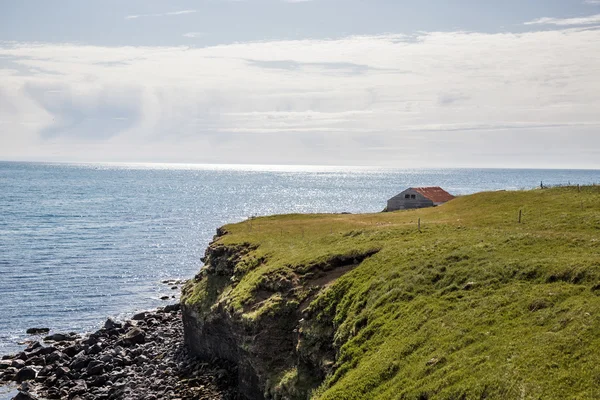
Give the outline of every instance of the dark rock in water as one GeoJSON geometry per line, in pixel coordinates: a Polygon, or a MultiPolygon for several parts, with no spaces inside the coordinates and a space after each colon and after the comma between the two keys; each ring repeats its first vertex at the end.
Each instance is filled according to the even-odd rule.
{"type": "Polygon", "coordinates": [[[168,313],[180,311],[180,305],[179,303],[175,303],[177,304],[168,305],[164,307],[164,312],[168,313]]]}
{"type": "Polygon", "coordinates": [[[20,392],[11,400],[36,400],[39,399],[30,393],[22,391],[18,391],[20,392]]]}
{"type": "Polygon", "coordinates": [[[33,341],[35,342],[31,342],[25,350],[27,352],[31,352],[43,346],[37,341],[33,341]]]}
{"type": "Polygon", "coordinates": [[[26,332],[27,334],[36,335],[48,333],[51,330],[48,328],[30,328],[26,330],[26,332]]]}
{"type": "Polygon", "coordinates": [[[108,318],[104,325],[104,328],[108,330],[122,328],[122,324],[113,320],[112,318],[108,318]]]}
{"type": "Polygon", "coordinates": [[[167,296],[161,296],[160,299],[163,300],[167,300],[171,297],[167,296]]]}
{"type": "Polygon", "coordinates": [[[76,336],[68,334],[56,333],[55,334],[44,337],[44,341],[72,341],[76,340],[76,336]]]}
{"type": "Polygon", "coordinates": [[[132,318],[132,320],[136,321],[140,321],[145,319],[147,312],[144,312],[146,311],[135,314],[132,318]]]}
{"type": "Polygon", "coordinates": [[[24,361],[21,359],[14,359],[16,360],[12,360],[11,366],[15,368],[20,369],[24,367],[25,367],[25,361],[24,361]]]}
{"type": "Polygon", "coordinates": [[[128,345],[138,344],[142,344],[145,343],[145,332],[139,328],[135,327],[133,328],[132,328],[124,335],[123,340],[123,344],[128,345]]]}
{"type": "Polygon", "coordinates": [[[17,373],[15,377],[15,379],[17,383],[21,383],[25,381],[34,379],[35,378],[37,374],[35,370],[33,368],[29,367],[25,367],[20,369],[17,373]]]}

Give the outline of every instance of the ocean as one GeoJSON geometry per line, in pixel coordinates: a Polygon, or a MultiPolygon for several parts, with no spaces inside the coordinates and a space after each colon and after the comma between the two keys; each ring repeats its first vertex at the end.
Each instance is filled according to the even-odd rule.
{"type": "Polygon", "coordinates": [[[409,170],[372,168],[270,166],[228,166],[161,164],[65,164],[0,162],[0,355],[23,349],[18,343],[27,339],[26,329],[32,327],[49,327],[55,332],[83,332],[98,329],[107,317],[123,318],[143,309],[149,309],[175,301],[179,291],[161,282],[171,279],[189,279],[202,267],[201,258],[217,227],[253,216],[288,213],[378,212],[384,208],[388,198],[411,186],[440,186],[457,195],[489,190],[531,189],[543,184],[600,183],[600,171],[594,170],[448,169],[409,170]]]}

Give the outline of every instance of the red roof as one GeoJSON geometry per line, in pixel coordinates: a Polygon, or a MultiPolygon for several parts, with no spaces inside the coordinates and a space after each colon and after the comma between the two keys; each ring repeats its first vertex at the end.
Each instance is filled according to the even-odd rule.
{"type": "Polygon", "coordinates": [[[439,187],[422,187],[418,188],[411,188],[415,191],[419,193],[425,197],[431,200],[435,203],[441,203],[446,202],[455,198],[454,196],[439,187]]]}

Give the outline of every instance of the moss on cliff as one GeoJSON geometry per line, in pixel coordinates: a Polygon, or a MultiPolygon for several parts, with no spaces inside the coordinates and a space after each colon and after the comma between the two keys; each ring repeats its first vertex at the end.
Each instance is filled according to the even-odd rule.
{"type": "MultiPolygon", "coordinates": [[[[227,323],[235,333],[229,346],[242,348],[246,373],[255,374],[261,396],[274,398],[359,399],[582,398],[600,398],[600,186],[513,192],[493,192],[460,197],[438,208],[377,214],[349,215],[291,215],[260,218],[224,227],[228,233],[217,238],[206,254],[214,254],[216,248],[229,249],[218,258],[219,268],[211,266],[185,288],[183,302],[203,330],[218,314],[218,323],[227,323]],[[280,348],[271,348],[275,340],[268,333],[283,336],[280,348]],[[522,223],[517,222],[519,210],[523,211],[522,223]],[[417,230],[417,219],[421,218],[421,232],[417,230]]],[[[188,328],[187,335],[202,334],[188,328]]]]}

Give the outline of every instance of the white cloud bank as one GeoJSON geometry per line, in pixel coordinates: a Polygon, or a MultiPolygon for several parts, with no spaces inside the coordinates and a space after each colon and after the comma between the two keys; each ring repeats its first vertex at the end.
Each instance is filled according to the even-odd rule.
{"type": "Polygon", "coordinates": [[[448,33],[427,33],[417,37],[391,35],[324,40],[308,40],[243,43],[202,48],[172,47],[102,47],[66,44],[3,43],[0,49],[0,159],[25,160],[130,161],[225,163],[372,165],[428,167],[449,166],[600,167],[600,81],[596,78],[600,67],[600,30],[569,29],[518,34],[448,33]]]}
{"type": "Polygon", "coordinates": [[[595,14],[597,15],[592,15],[583,17],[567,18],[556,18],[546,17],[533,20],[525,23],[525,25],[545,25],[568,26],[577,26],[592,25],[596,25],[600,24],[600,14],[595,14]]]}

